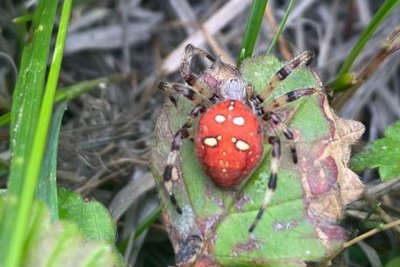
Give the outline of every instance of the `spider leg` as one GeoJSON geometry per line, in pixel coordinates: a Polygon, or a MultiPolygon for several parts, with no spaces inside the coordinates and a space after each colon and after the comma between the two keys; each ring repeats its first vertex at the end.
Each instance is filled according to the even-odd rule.
{"type": "Polygon", "coordinates": [[[297,89],[288,92],[275,98],[269,103],[265,105],[262,105],[257,103],[252,100],[252,104],[255,108],[255,112],[257,116],[262,116],[266,114],[270,111],[274,111],[277,110],[286,104],[297,100],[303,97],[311,95],[317,92],[316,88],[310,87],[308,88],[297,89]]]}
{"type": "Polygon", "coordinates": [[[264,114],[268,111],[272,111],[276,110],[280,108],[286,104],[297,100],[303,97],[311,95],[317,92],[315,88],[311,87],[307,88],[297,89],[290,91],[282,95],[277,97],[269,103],[268,104],[263,106],[259,106],[259,108],[263,110],[264,114]]]}
{"type": "MultiPolygon", "coordinates": [[[[273,112],[281,107],[285,104],[297,100],[302,97],[310,95],[316,92],[315,88],[305,88],[301,89],[297,89],[289,92],[276,98],[265,106],[252,102],[256,107],[256,111],[257,115],[262,117],[263,120],[269,121],[282,128],[285,137],[292,142],[291,149],[293,163],[297,163],[297,152],[293,140],[294,139],[293,134],[283,123],[280,119],[278,115],[273,112]]],[[[271,172],[268,184],[268,187],[265,193],[263,201],[255,219],[248,230],[251,234],[256,227],[272,197],[277,185],[277,173],[279,168],[279,164],[281,152],[281,148],[280,139],[277,137],[271,136],[268,141],[272,146],[271,172]]]]}
{"type": "Polygon", "coordinates": [[[207,52],[192,45],[188,44],[185,48],[184,56],[182,60],[181,67],[180,71],[183,78],[187,84],[191,86],[202,96],[208,99],[212,99],[216,96],[214,91],[207,83],[203,81],[194,73],[190,69],[190,67],[193,56],[197,55],[204,58],[208,59],[214,63],[216,60],[216,58],[207,52]]]}
{"type": "Polygon", "coordinates": [[[278,171],[281,152],[281,148],[280,139],[274,136],[270,136],[268,142],[272,145],[271,156],[272,154],[271,161],[271,171],[268,183],[268,186],[265,193],[262,204],[253,222],[248,230],[250,233],[253,232],[258,223],[262,217],[268,205],[271,200],[277,185],[277,175],[278,171]]]}
{"type": "Polygon", "coordinates": [[[179,214],[182,214],[182,210],[177,201],[175,195],[172,190],[172,180],[176,178],[174,173],[175,169],[174,164],[175,166],[183,140],[190,137],[190,129],[194,120],[199,114],[203,113],[207,109],[202,105],[197,105],[191,110],[189,117],[183,125],[174,135],[169,154],[167,159],[167,163],[164,170],[163,175],[164,186],[169,196],[171,202],[179,214]]]}
{"type": "Polygon", "coordinates": [[[175,94],[180,94],[187,98],[188,99],[196,106],[202,103],[203,103],[204,100],[196,91],[189,87],[181,84],[176,83],[160,82],[158,86],[158,88],[164,91],[169,98],[174,104],[176,107],[176,99],[174,95],[175,94]]]}
{"type": "Polygon", "coordinates": [[[294,70],[303,65],[309,65],[311,62],[314,56],[313,52],[309,51],[305,51],[297,56],[291,60],[284,66],[276,72],[272,78],[271,78],[266,86],[262,91],[262,92],[253,97],[252,102],[253,100],[256,104],[260,104],[264,102],[280,84],[284,80],[291,74],[294,70]]]}
{"type": "Polygon", "coordinates": [[[256,114],[262,118],[262,120],[271,122],[275,125],[281,128],[283,132],[286,139],[290,141],[290,148],[293,162],[296,164],[298,160],[296,147],[295,146],[293,134],[285,125],[280,118],[274,111],[277,110],[286,104],[297,100],[302,97],[308,96],[316,93],[316,88],[309,88],[297,89],[277,97],[265,106],[260,105],[256,105],[256,114]]]}
{"type": "Polygon", "coordinates": [[[298,160],[297,151],[294,140],[294,137],[292,131],[284,124],[279,116],[275,113],[271,111],[267,111],[262,117],[262,121],[263,120],[270,122],[281,129],[285,137],[290,143],[290,151],[292,156],[292,160],[294,164],[297,164],[298,160]]]}

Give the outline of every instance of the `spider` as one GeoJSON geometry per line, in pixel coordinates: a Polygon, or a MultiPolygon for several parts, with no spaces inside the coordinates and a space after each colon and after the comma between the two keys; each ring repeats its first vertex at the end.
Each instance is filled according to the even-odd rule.
{"type": "Polygon", "coordinates": [[[191,111],[188,118],[181,128],[174,134],[171,147],[163,174],[164,188],[177,212],[182,215],[182,211],[172,190],[172,181],[175,176],[175,166],[183,140],[193,136],[192,125],[195,119],[200,116],[197,129],[194,134],[195,153],[206,175],[218,186],[224,189],[232,189],[241,184],[257,168],[261,161],[263,153],[264,139],[272,146],[271,153],[271,166],[270,175],[262,203],[254,220],[248,230],[251,234],[262,217],[270,201],[277,186],[279,163],[281,155],[281,142],[278,136],[267,136],[264,128],[273,125],[280,129],[289,143],[293,162],[297,164],[297,154],[292,131],[285,126],[277,112],[285,104],[315,93],[316,89],[311,87],[294,90],[277,97],[267,103],[264,101],[269,97],[282,81],[288,77],[293,71],[301,66],[310,64],[313,58],[313,52],[305,51],[291,60],[273,75],[260,93],[256,94],[252,84],[246,83],[242,78],[240,71],[235,67],[224,62],[201,49],[188,44],[185,49],[180,69],[181,74],[187,85],[176,83],[160,82],[159,88],[165,92],[176,106],[176,95],[182,95],[191,101],[194,106],[191,111]],[[212,62],[211,66],[198,75],[191,71],[190,66],[194,56],[205,58],[212,62]]]}

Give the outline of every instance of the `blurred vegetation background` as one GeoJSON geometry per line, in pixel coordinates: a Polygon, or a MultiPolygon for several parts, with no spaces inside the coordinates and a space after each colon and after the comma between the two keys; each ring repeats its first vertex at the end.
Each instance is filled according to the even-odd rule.
{"type": "MultiPolygon", "coordinates": [[[[97,88],[69,102],[63,121],[59,143],[58,168],[57,174],[59,186],[67,187],[88,197],[94,198],[103,203],[109,210],[118,227],[118,244],[126,260],[133,266],[166,266],[174,262],[173,251],[159,217],[158,197],[154,189],[154,183],[148,169],[150,153],[153,146],[153,131],[155,119],[164,101],[164,95],[156,89],[160,80],[183,82],[178,71],[184,46],[188,43],[201,47],[234,64],[239,54],[251,4],[249,0],[210,1],[168,0],[118,0],[75,0],[73,7],[58,88],[80,85],[85,81],[94,80],[90,88],[97,88]]],[[[325,84],[336,78],[340,67],[365,28],[384,1],[368,0],[335,0],[329,1],[301,0],[294,5],[281,37],[272,53],[285,60],[305,50],[312,50],[317,54],[312,65],[325,84]]],[[[382,63],[371,78],[351,96],[343,98],[337,106],[337,113],[344,117],[362,121],[368,128],[355,150],[360,150],[363,145],[382,136],[385,128],[400,119],[400,57],[395,54],[382,63]]],[[[1,0],[0,5],[0,112],[4,114],[10,111],[13,91],[18,74],[23,44],[28,38],[27,25],[13,22],[14,18],[30,14],[36,5],[36,1],[1,0]]],[[[352,247],[341,260],[344,266],[382,266],[399,254],[400,232],[398,228],[394,228],[352,247]]],[[[289,1],[270,0],[264,18],[255,48],[254,54],[263,53],[267,50],[288,7],[289,1]]],[[[398,7],[380,26],[360,54],[351,70],[357,73],[375,56],[387,37],[400,23],[400,15],[398,7]]],[[[390,210],[392,218],[399,217],[400,184],[392,182],[383,186],[379,194],[386,209],[390,210]]],[[[10,159],[9,146],[9,128],[4,126],[0,129],[1,143],[1,162],[5,164],[10,159]]],[[[365,214],[366,202],[350,207],[348,223],[359,223],[365,214]]],[[[378,173],[374,170],[361,173],[364,182],[369,186],[375,186],[379,181],[378,173]]],[[[0,188],[6,188],[7,171],[3,171],[3,175],[0,179],[0,188]]]]}

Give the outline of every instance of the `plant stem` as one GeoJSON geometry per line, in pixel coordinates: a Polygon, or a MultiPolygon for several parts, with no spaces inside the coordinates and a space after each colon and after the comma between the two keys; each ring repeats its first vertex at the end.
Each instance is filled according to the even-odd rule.
{"type": "Polygon", "coordinates": [[[271,53],[280,37],[286,24],[288,17],[292,10],[294,5],[296,2],[296,0],[291,0],[287,8],[284,16],[279,26],[278,30],[275,35],[267,51],[267,54],[271,53]]]}
{"type": "Polygon", "coordinates": [[[356,58],[362,50],[372,35],[378,27],[393,10],[400,4],[400,0],[386,0],[379,9],[370,21],[369,25],[365,28],[360,37],[347,58],[340,69],[338,73],[338,80],[343,75],[349,71],[356,58]]]}

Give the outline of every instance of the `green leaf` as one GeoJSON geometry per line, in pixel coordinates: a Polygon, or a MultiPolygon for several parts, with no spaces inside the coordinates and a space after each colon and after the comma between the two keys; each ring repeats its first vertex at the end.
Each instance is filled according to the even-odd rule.
{"type": "MultiPolygon", "coordinates": [[[[44,203],[35,201],[30,216],[30,222],[25,230],[27,237],[21,257],[21,267],[29,267],[33,266],[38,267],[77,267],[106,266],[122,266],[119,261],[117,254],[114,253],[112,245],[104,241],[96,240],[87,240],[77,225],[71,222],[63,221],[52,222],[47,208],[44,203]]],[[[2,217],[1,211],[4,204],[4,198],[0,196],[0,220],[2,217]]]]}
{"type": "Polygon", "coordinates": [[[395,267],[400,266],[400,257],[398,257],[393,259],[384,266],[386,267],[395,267]]]}
{"type": "MultiPolygon", "coordinates": [[[[199,263],[214,261],[224,266],[304,266],[306,262],[316,262],[327,261],[339,252],[346,237],[344,230],[335,223],[342,215],[344,205],[357,198],[362,191],[362,185],[357,176],[342,165],[342,159],[348,158],[348,147],[362,132],[363,127],[356,123],[337,118],[329,107],[327,99],[321,88],[321,83],[314,73],[305,68],[300,68],[292,73],[274,92],[266,102],[291,90],[315,86],[319,93],[288,104],[279,111],[281,117],[295,135],[299,161],[297,165],[292,162],[288,144],[282,134],[278,135],[282,141],[282,156],[277,189],[264,215],[253,233],[249,234],[248,229],[260,208],[266,189],[270,172],[270,146],[266,143],[264,157],[258,168],[241,188],[226,190],[216,187],[210,179],[206,177],[196,158],[192,141],[184,141],[177,170],[181,178],[173,182],[173,191],[183,211],[183,216],[177,214],[163,187],[162,174],[170,149],[172,136],[184,123],[191,108],[191,103],[182,98],[178,102],[178,109],[170,104],[166,105],[159,117],[155,132],[157,144],[152,156],[152,171],[155,177],[162,202],[163,218],[174,246],[178,247],[177,258],[183,262],[195,253],[199,263]],[[207,253],[195,250],[196,246],[203,247],[207,253]],[[199,236],[204,243],[194,240],[194,236],[199,236]]],[[[257,92],[261,92],[272,76],[285,64],[272,56],[265,55],[246,59],[242,64],[240,70],[244,80],[252,84],[257,92]]],[[[268,134],[277,134],[271,128],[265,127],[268,134]]]]}
{"type": "Polygon", "coordinates": [[[60,219],[73,222],[79,229],[83,236],[84,240],[89,241],[101,241],[107,243],[114,253],[118,261],[118,266],[123,266],[123,258],[117,250],[115,246],[116,234],[116,226],[111,216],[106,208],[99,202],[92,200],[88,201],[83,199],[79,194],[63,189],[58,190],[59,200],[59,213],[60,219]]]}
{"type": "Polygon", "coordinates": [[[379,168],[379,173],[383,181],[395,178],[400,178],[400,121],[388,127],[385,131],[385,137],[372,142],[360,153],[354,156],[351,161],[351,166],[354,170],[361,171],[368,168],[379,168]]]}
{"type": "Polygon", "coordinates": [[[105,207],[97,201],[84,201],[80,195],[69,191],[65,189],[59,189],[59,215],[61,219],[72,221],[79,227],[87,240],[102,240],[112,244],[115,242],[116,236],[116,230],[115,225],[110,215],[105,207]]]}

